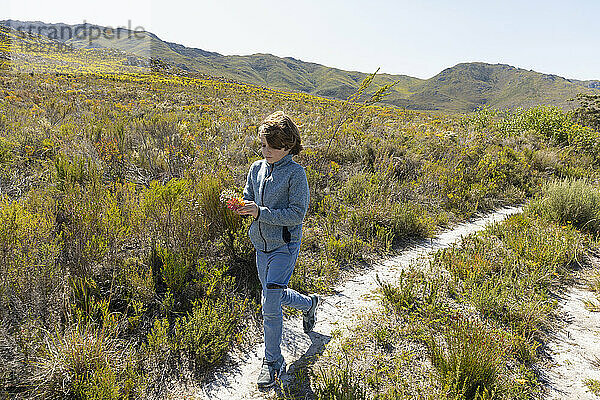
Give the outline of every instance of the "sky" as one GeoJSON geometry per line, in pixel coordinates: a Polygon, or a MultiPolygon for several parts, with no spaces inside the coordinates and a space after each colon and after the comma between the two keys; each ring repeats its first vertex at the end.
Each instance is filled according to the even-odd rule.
{"type": "Polygon", "coordinates": [[[282,57],[289,57],[352,71],[373,72],[379,67],[381,73],[400,74],[421,78],[430,78],[445,69],[459,63],[476,61],[507,64],[517,67],[583,80],[600,79],[600,0],[543,1],[429,0],[396,1],[376,0],[365,1],[345,0],[296,1],[246,0],[194,1],[166,0],[105,0],[98,2],[54,0],[0,0],[0,19],[35,20],[51,23],[79,24],[85,22],[114,27],[121,26],[141,27],[155,34],[161,39],[226,55],[239,54],[269,53],[282,57]]]}

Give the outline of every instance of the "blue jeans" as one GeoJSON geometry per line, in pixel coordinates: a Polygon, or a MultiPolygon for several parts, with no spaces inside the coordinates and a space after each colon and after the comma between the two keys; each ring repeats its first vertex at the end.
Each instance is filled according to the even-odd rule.
{"type": "Polygon", "coordinates": [[[259,277],[262,287],[262,293],[261,297],[265,346],[265,357],[267,361],[277,361],[281,356],[282,324],[283,326],[282,305],[288,306],[308,312],[312,304],[311,298],[287,287],[296,263],[300,248],[300,242],[290,242],[268,253],[261,250],[256,249],[256,263],[259,277]]]}

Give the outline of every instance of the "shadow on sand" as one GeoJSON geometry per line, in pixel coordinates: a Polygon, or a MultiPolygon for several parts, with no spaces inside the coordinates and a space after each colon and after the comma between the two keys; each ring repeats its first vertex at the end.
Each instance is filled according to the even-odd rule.
{"type": "Polygon", "coordinates": [[[293,399],[314,399],[315,397],[310,384],[311,375],[310,377],[309,369],[324,351],[326,345],[331,341],[331,336],[324,335],[314,331],[307,334],[299,334],[295,332],[287,332],[291,333],[282,339],[286,342],[286,347],[293,351],[294,343],[306,342],[307,335],[311,342],[309,347],[300,358],[288,366],[286,373],[274,388],[278,398],[293,399]]]}

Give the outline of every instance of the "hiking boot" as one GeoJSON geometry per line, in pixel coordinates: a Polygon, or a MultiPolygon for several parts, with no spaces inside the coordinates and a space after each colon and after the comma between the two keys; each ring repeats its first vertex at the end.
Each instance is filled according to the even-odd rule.
{"type": "Polygon", "coordinates": [[[315,325],[316,321],[316,310],[321,301],[320,296],[314,295],[311,295],[312,303],[311,307],[308,311],[303,314],[303,323],[304,333],[308,333],[312,331],[315,325]]]}
{"type": "Polygon", "coordinates": [[[257,382],[259,388],[269,388],[275,384],[276,378],[280,377],[285,374],[286,364],[282,355],[278,361],[267,362],[266,359],[263,359],[263,363],[257,382]]]}

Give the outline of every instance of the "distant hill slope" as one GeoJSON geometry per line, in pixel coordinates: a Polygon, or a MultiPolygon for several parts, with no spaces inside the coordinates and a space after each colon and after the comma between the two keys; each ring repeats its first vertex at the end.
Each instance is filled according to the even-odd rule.
{"type": "Polygon", "coordinates": [[[581,81],[571,80],[555,75],[544,74],[501,64],[489,64],[478,62],[462,63],[444,70],[435,76],[425,81],[424,85],[408,100],[427,109],[439,109],[461,111],[470,110],[479,106],[490,106],[494,108],[511,108],[516,106],[529,107],[539,104],[556,105],[565,108],[572,106],[567,100],[580,92],[597,91],[597,81],[581,81]]]}
{"type": "MultiPolygon", "coordinates": [[[[78,30],[104,32],[104,27],[88,24],[80,25],[52,24],[7,20],[0,21],[0,25],[29,29],[78,48],[113,48],[139,57],[155,58],[174,65],[183,70],[202,73],[280,90],[305,92],[314,95],[343,99],[354,92],[368,73],[346,71],[288,57],[282,58],[269,54],[237,55],[227,56],[162,40],[150,32],[135,32],[125,29],[114,30],[109,39],[102,35],[79,37],[64,34],[78,30]]],[[[403,75],[380,74],[375,78],[374,86],[398,81],[384,102],[411,109],[430,110],[440,110],[448,112],[469,112],[483,105],[500,108],[528,107],[539,104],[554,105],[567,108],[573,105],[566,101],[580,92],[591,92],[600,93],[600,82],[572,80],[513,67],[508,65],[475,62],[459,64],[446,69],[435,76],[426,80],[403,75]]]]}

